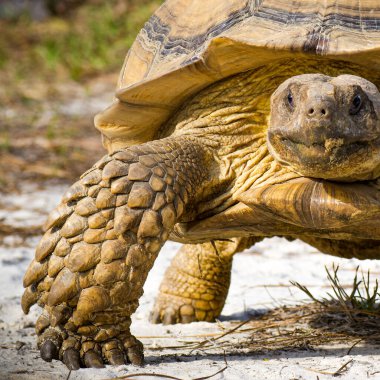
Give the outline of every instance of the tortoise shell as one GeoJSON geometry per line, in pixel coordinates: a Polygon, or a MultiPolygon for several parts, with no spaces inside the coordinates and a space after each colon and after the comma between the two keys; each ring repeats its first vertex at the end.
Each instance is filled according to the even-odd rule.
{"type": "Polygon", "coordinates": [[[111,152],[119,148],[154,140],[167,121],[184,101],[209,85],[226,77],[271,63],[276,60],[318,57],[321,61],[333,59],[366,66],[370,70],[378,71],[380,62],[380,3],[373,0],[326,0],[322,1],[308,0],[291,1],[285,0],[192,0],[167,0],[148,21],[140,32],[126,57],[119,79],[114,104],[95,117],[95,125],[102,132],[104,146],[111,152]]]}

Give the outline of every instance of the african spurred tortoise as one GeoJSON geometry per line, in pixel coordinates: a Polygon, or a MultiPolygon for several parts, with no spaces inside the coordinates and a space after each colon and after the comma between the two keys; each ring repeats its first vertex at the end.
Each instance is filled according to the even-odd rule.
{"type": "Polygon", "coordinates": [[[221,312],[228,291],[233,254],[264,238],[277,235],[301,239],[327,253],[344,257],[379,258],[380,218],[380,96],[376,86],[380,83],[380,5],[375,1],[327,0],[323,1],[247,0],[168,0],[147,22],[129,52],[121,72],[114,103],[94,119],[109,153],[68,190],[46,224],[46,232],[25,275],[22,306],[25,313],[35,302],[44,309],[36,325],[41,357],[48,361],[58,357],[70,368],[101,367],[104,363],[121,364],[127,361],[137,364],[143,363],[143,346],[130,332],[131,316],[137,307],[147,275],[164,242],[169,239],[185,243],[168,269],[151,317],[154,322],[170,323],[214,320],[221,312]]]}

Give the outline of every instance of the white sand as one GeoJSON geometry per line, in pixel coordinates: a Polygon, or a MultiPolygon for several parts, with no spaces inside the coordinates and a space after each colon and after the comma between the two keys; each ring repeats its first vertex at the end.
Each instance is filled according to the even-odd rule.
{"type": "MultiPolygon", "coordinates": [[[[343,284],[351,283],[358,261],[340,259],[320,254],[310,247],[298,241],[290,243],[283,239],[267,239],[246,252],[236,255],[233,266],[232,285],[221,319],[225,327],[231,326],[231,320],[245,320],[253,310],[274,307],[279,304],[294,304],[299,300],[304,299],[304,295],[294,287],[289,287],[289,281],[293,280],[308,285],[315,295],[325,294],[327,282],[324,267],[334,262],[340,265],[340,279],[343,284]]],[[[109,379],[128,374],[141,372],[158,373],[189,379],[213,374],[225,366],[222,350],[194,351],[187,349],[173,350],[169,349],[155,350],[150,348],[166,346],[182,345],[184,341],[197,339],[188,336],[222,332],[216,323],[193,323],[189,325],[164,326],[150,324],[147,319],[163,273],[180,244],[168,242],[165,246],[148,278],[140,307],[134,316],[133,332],[146,344],[146,365],[143,369],[132,366],[108,367],[102,370],[81,369],[70,374],[70,379],[109,379]]],[[[40,359],[35,343],[35,334],[32,324],[39,312],[35,306],[27,317],[23,315],[19,303],[22,292],[22,276],[33,255],[38,238],[23,240],[17,236],[8,236],[0,246],[0,379],[67,379],[69,371],[59,362],[46,363],[40,359]]],[[[244,352],[226,356],[229,368],[212,379],[331,379],[332,375],[324,375],[319,372],[333,372],[352,359],[340,379],[380,379],[379,347],[358,345],[347,355],[348,345],[327,347],[316,351],[291,351],[260,355],[244,352]]],[[[0,220],[4,223],[16,226],[35,226],[41,224],[49,211],[56,205],[64,189],[58,187],[45,190],[31,189],[13,197],[0,196],[0,220]]],[[[380,262],[361,261],[362,270],[370,268],[374,276],[380,274],[380,262]]],[[[248,338],[242,334],[228,335],[234,343],[248,338]]],[[[139,377],[136,379],[148,379],[153,377],[139,377]]]]}

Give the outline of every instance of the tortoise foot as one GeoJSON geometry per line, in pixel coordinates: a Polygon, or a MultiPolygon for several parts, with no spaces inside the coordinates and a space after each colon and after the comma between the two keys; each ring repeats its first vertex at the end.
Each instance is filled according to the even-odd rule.
{"type": "Polygon", "coordinates": [[[124,332],[117,336],[100,342],[97,337],[93,338],[84,335],[74,334],[66,330],[62,327],[48,327],[39,337],[39,346],[41,357],[45,361],[50,362],[54,359],[60,360],[66,365],[69,370],[77,370],[80,368],[103,368],[106,364],[115,365],[121,365],[129,363],[140,366],[144,364],[143,344],[128,332],[124,332]]]}
{"type": "Polygon", "coordinates": [[[220,314],[223,308],[228,291],[233,254],[249,243],[236,238],[233,242],[214,242],[199,244],[189,244],[182,246],[172,261],[164,276],[156,302],[150,316],[150,322],[155,323],[172,324],[199,321],[213,322],[220,314]]]}
{"type": "Polygon", "coordinates": [[[199,321],[213,322],[220,315],[220,306],[212,308],[211,303],[200,300],[195,300],[183,297],[160,293],[156,300],[154,307],[150,315],[150,321],[155,324],[162,323],[165,325],[180,323],[189,323],[199,321]]]}
{"type": "Polygon", "coordinates": [[[130,334],[131,315],[136,311],[145,280],[161,247],[185,209],[189,196],[181,178],[192,176],[197,179],[191,187],[199,188],[197,180],[203,181],[197,170],[191,171],[195,157],[198,153],[193,144],[184,145],[174,141],[169,145],[171,150],[163,143],[154,143],[119,151],[110,156],[106,156],[100,161],[66,192],[62,202],[51,214],[46,225],[47,230],[36,251],[35,259],[30,264],[24,277],[25,290],[21,302],[24,312],[28,313],[31,306],[36,303],[45,310],[35,324],[42,358],[48,361],[55,359],[63,360],[70,370],[81,366],[97,368],[108,364],[120,364],[128,362],[139,365],[143,363],[143,345],[130,334]],[[184,166],[183,160],[190,162],[186,174],[174,169],[184,166]]]}

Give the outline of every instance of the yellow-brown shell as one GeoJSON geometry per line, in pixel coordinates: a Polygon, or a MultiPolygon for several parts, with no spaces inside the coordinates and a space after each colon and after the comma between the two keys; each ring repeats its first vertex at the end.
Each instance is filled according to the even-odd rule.
{"type": "Polygon", "coordinates": [[[364,65],[370,69],[379,70],[380,58],[380,2],[373,0],[301,0],[296,1],[280,0],[167,0],[148,21],[138,35],[127,56],[119,78],[115,103],[95,117],[95,125],[102,132],[104,144],[110,152],[120,148],[153,140],[165,122],[185,100],[210,84],[234,74],[256,68],[274,60],[292,57],[296,59],[316,55],[328,60],[332,58],[364,65]]]}

